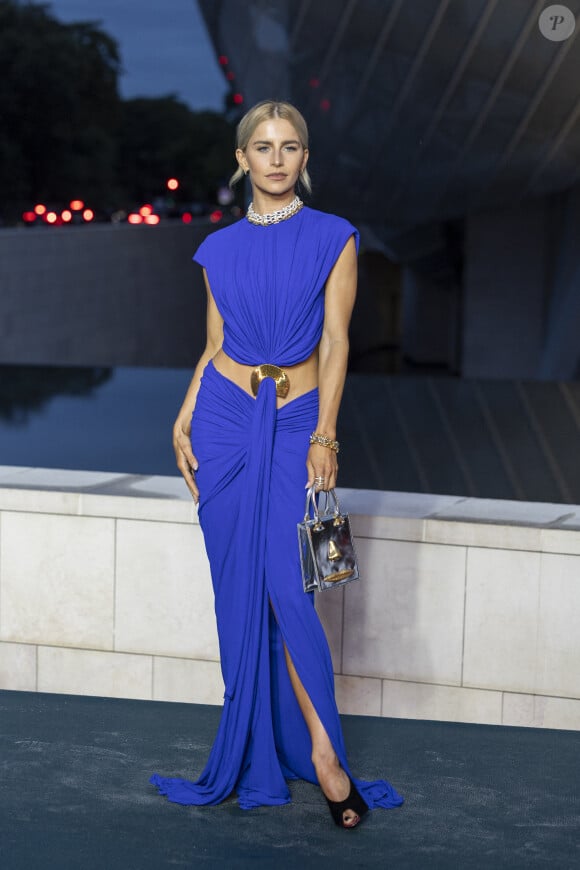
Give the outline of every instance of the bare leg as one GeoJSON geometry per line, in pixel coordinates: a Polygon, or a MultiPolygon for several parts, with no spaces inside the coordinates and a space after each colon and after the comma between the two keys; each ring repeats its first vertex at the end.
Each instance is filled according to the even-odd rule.
{"type": "MultiPolygon", "coordinates": [[[[339,761],[324,727],[306,691],[303,686],[286,647],[284,644],[285,657],[290,678],[298,703],[303,714],[312,740],[312,759],[320,785],[325,795],[332,801],[343,801],[349,796],[350,784],[347,775],[340,765],[339,761]]],[[[342,816],[345,826],[352,827],[358,823],[359,817],[354,811],[346,809],[342,816]]]]}

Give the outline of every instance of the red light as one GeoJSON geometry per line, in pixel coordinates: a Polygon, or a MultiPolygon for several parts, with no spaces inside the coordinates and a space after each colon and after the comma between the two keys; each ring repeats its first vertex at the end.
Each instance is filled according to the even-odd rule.
{"type": "Polygon", "coordinates": [[[235,79],[235,75],[232,71],[228,71],[226,75],[226,79],[229,81],[233,81],[235,79]]]}
{"type": "Polygon", "coordinates": [[[81,211],[84,207],[84,202],[81,200],[72,200],[70,203],[69,207],[71,211],[81,211]]]}
{"type": "Polygon", "coordinates": [[[27,211],[23,213],[22,217],[25,222],[29,223],[33,223],[36,219],[37,216],[34,211],[27,211]]]}
{"type": "Polygon", "coordinates": [[[94,218],[94,211],[89,208],[88,208],[83,211],[83,219],[87,222],[91,222],[94,218]]]}
{"type": "Polygon", "coordinates": [[[46,213],[45,221],[50,224],[55,224],[58,219],[58,215],[54,212],[53,211],[46,213]]]}
{"type": "Polygon", "coordinates": [[[244,99],[242,94],[240,93],[234,93],[233,96],[233,103],[236,105],[240,105],[243,103],[244,99]]]}
{"type": "Polygon", "coordinates": [[[34,213],[39,216],[41,216],[45,215],[47,211],[46,207],[42,204],[37,204],[34,208],[34,213]]]}
{"type": "Polygon", "coordinates": [[[136,213],[132,213],[130,214],[129,214],[127,219],[130,224],[140,224],[143,222],[143,218],[141,214],[136,213]]]}
{"type": "Polygon", "coordinates": [[[150,216],[153,212],[153,208],[152,206],[147,204],[147,205],[142,206],[139,210],[139,214],[143,217],[150,216]]]}
{"type": "Polygon", "coordinates": [[[72,212],[66,209],[62,211],[61,216],[63,222],[66,223],[70,222],[72,219],[72,212]]]}
{"type": "Polygon", "coordinates": [[[155,225],[159,224],[160,220],[160,219],[159,215],[153,214],[145,216],[144,220],[146,224],[151,225],[155,225]]]}
{"type": "Polygon", "coordinates": [[[316,77],[312,77],[309,82],[310,87],[313,88],[318,88],[320,84],[320,80],[316,77]]]}
{"type": "Polygon", "coordinates": [[[167,181],[167,187],[168,189],[173,191],[178,189],[179,187],[179,183],[178,179],[174,178],[169,178],[167,181]]]}
{"type": "Polygon", "coordinates": [[[320,101],[320,106],[321,110],[325,112],[329,110],[331,106],[330,100],[326,98],[325,98],[320,101]]]}
{"type": "Polygon", "coordinates": [[[210,214],[210,222],[215,223],[219,222],[222,218],[223,217],[223,213],[221,210],[217,209],[210,214]]]}
{"type": "Polygon", "coordinates": [[[188,212],[186,212],[182,214],[182,222],[185,224],[190,224],[192,221],[192,214],[188,212]]]}
{"type": "Polygon", "coordinates": [[[220,55],[218,59],[219,64],[222,66],[227,66],[229,62],[228,57],[225,55],[220,55]]]}

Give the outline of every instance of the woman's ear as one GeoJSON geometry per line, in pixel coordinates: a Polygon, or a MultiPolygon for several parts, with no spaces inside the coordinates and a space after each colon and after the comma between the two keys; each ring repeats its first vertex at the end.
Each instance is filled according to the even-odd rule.
{"type": "Polygon", "coordinates": [[[235,156],[238,163],[244,174],[248,174],[249,168],[245,156],[244,151],[238,148],[235,152],[235,156]]]}

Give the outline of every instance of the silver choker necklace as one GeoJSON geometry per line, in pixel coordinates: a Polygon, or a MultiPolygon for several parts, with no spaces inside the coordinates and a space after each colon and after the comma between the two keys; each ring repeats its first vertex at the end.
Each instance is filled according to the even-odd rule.
{"type": "Polygon", "coordinates": [[[288,219],[301,210],[304,204],[298,196],[295,196],[291,203],[280,209],[274,212],[265,214],[259,214],[254,211],[253,206],[253,202],[249,204],[246,215],[249,222],[256,225],[264,226],[268,226],[288,219]]]}

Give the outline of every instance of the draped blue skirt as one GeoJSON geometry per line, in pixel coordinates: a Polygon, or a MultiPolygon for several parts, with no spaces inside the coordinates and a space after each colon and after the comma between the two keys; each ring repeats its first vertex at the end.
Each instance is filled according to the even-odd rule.
{"type": "MultiPolygon", "coordinates": [[[[196,781],[153,775],[150,780],[170,801],[186,805],[217,804],[236,791],[241,808],[287,803],[291,799],[286,780],[299,778],[318,783],[311,759],[311,740],[288,675],[284,653],[285,644],[302,683],[321,720],[344,769],[349,770],[334,692],[333,668],[326,638],[313,604],[313,596],[303,593],[296,526],[303,517],[309,436],[317,424],[318,390],[313,390],[276,409],[275,382],[264,379],[255,399],[218,372],[210,361],[204,372],[192,420],[191,439],[199,467],[196,477],[200,492],[199,516],[211,569],[224,686],[224,704],[217,735],[204,770],[196,781]]],[[[386,780],[369,782],[354,780],[370,808],[399,806],[403,800],[386,780]]]]}

